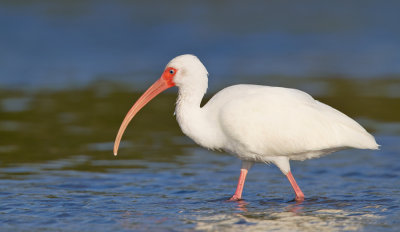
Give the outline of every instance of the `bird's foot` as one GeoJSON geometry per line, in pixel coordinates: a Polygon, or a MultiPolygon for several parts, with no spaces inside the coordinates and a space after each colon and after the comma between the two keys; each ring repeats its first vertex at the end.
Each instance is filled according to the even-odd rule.
{"type": "Polygon", "coordinates": [[[303,202],[304,200],[304,195],[296,195],[295,200],[297,202],[303,202]]]}
{"type": "Polygon", "coordinates": [[[242,196],[234,195],[227,201],[238,201],[242,200],[241,197],[242,196]]]}

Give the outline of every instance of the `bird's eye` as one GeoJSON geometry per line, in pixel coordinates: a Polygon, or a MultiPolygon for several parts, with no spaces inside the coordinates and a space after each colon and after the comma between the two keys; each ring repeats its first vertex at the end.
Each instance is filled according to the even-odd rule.
{"type": "Polygon", "coordinates": [[[174,74],[174,70],[172,69],[170,69],[169,72],[170,74],[174,74]]]}

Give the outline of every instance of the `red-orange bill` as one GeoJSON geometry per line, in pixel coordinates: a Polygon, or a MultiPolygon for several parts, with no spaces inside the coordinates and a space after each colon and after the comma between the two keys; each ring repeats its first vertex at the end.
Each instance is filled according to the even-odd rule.
{"type": "Polygon", "coordinates": [[[117,135],[115,140],[113,152],[116,157],[118,150],[121,139],[124,132],[127,126],[132,119],[140,110],[142,108],[151,100],[160,93],[172,86],[168,84],[168,82],[161,77],[160,79],[155,82],[152,86],[148,88],[144,94],[138,99],[129,111],[125,117],[120,127],[117,135]]]}

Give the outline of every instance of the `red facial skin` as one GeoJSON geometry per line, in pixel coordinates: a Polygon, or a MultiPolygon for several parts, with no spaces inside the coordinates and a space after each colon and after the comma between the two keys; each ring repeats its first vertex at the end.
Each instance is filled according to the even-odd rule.
{"type": "Polygon", "coordinates": [[[176,85],[175,84],[173,81],[173,78],[176,74],[177,73],[177,69],[171,67],[167,67],[164,71],[162,77],[161,77],[166,83],[168,87],[172,87],[176,85]]]}

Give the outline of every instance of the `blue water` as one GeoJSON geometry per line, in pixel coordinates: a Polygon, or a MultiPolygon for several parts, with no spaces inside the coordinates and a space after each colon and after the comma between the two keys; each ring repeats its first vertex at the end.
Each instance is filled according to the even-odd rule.
{"type": "Polygon", "coordinates": [[[160,1],[100,1],[86,0],[72,3],[68,1],[59,1],[55,2],[42,0],[29,3],[16,3],[12,1],[0,1],[0,27],[3,35],[0,39],[0,85],[7,87],[52,87],[79,86],[101,79],[109,79],[127,82],[142,86],[159,77],[163,68],[170,59],[178,55],[188,53],[196,54],[205,64],[214,80],[211,89],[219,89],[227,83],[244,83],[243,76],[248,77],[260,75],[280,75],[296,77],[309,76],[340,76],[364,78],[377,78],[400,73],[400,30],[398,26],[400,2],[396,1],[363,1],[362,5],[358,1],[334,2],[308,1],[307,3],[282,1],[253,1],[249,3],[234,1],[219,3],[212,1],[203,1],[195,3],[183,1],[166,2],[160,1]]]}
{"type": "Polygon", "coordinates": [[[375,231],[400,231],[400,203],[400,54],[399,1],[313,1],[304,2],[282,1],[203,1],[199,2],[177,1],[21,1],[0,1],[0,190],[0,231],[375,231]],[[226,202],[234,194],[241,162],[233,156],[200,148],[182,134],[173,116],[176,89],[159,96],[140,112],[124,136],[118,158],[112,155],[113,140],[125,113],[141,92],[159,77],[165,65],[171,58],[184,53],[196,53],[210,72],[208,98],[223,87],[238,83],[274,85],[300,89],[351,116],[375,136],[382,149],[377,151],[346,150],[317,159],[291,163],[293,174],[307,198],[303,203],[293,202],[294,194],[285,176],[273,165],[257,164],[249,172],[243,195],[244,201],[226,202]]]}
{"type": "MultiPolygon", "coordinates": [[[[119,158],[100,159],[83,155],[36,164],[23,164],[0,169],[1,173],[0,186],[0,226],[2,231],[132,231],[179,231],[186,230],[243,231],[277,230],[292,231],[336,231],[340,230],[353,231],[398,231],[400,212],[399,185],[400,164],[398,153],[400,141],[399,137],[383,136],[377,139],[382,145],[382,151],[345,151],[319,159],[302,162],[292,162],[292,170],[306,196],[306,200],[300,204],[293,201],[294,195],[288,182],[276,167],[258,164],[250,171],[244,193],[244,200],[239,202],[229,202],[225,201],[233,194],[239,171],[240,163],[236,158],[187,145],[182,154],[162,162],[150,161],[146,159],[129,159],[129,154],[121,154],[119,158]],[[82,165],[89,170],[73,170],[82,165]],[[101,167],[102,171],[90,171],[97,167],[101,167]]],[[[145,156],[153,156],[152,151],[145,156]]]]}

